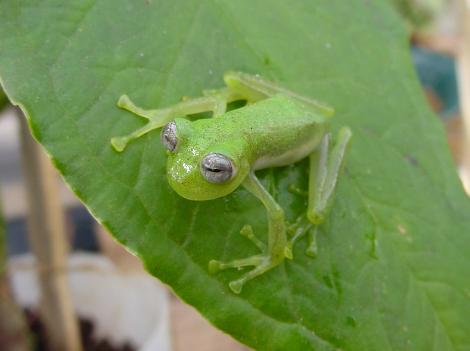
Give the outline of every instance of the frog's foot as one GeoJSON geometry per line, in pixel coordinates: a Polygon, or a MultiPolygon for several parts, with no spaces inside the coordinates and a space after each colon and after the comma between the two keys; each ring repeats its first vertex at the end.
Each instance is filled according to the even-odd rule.
{"type": "Polygon", "coordinates": [[[240,278],[229,283],[230,289],[235,293],[239,294],[241,291],[244,284],[248,281],[262,274],[281,263],[285,257],[289,257],[287,251],[280,255],[276,255],[268,253],[267,246],[254,235],[251,225],[246,225],[240,230],[240,234],[246,237],[256,245],[260,249],[261,254],[241,259],[237,259],[229,262],[223,262],[216,260],[211,260],[209,263],[209,273],[216,273],[223,270],[235,268],[240,270],[240,269],[251,266],[255,268],[245,274],[240,278]]]}
{"type": "Polygon", "coordinates": [[[293,224],[289,225],[287,230],[290,238],[288,242],[288,246],[292,251],[295,244],[298,240],[302,238],[306,235],[308,236],[308,245],[305,251],[306,255],[312,257],[316,257],[318,248],[317,247],[316,239],[318,228],[318,226],[314,225],[308,220],[306,215],[300,215],[297,219],[293,224]]]}
{"type": "Polygon", "coordinates": [[[115,150],[119,152],[122,152],[130,142],[138,138],[151,131],[162,127],[172,119],[172,109],[170,108],[151,110],[145,110],[135,105],[127,95],[122,95],[117,102],[118,107],[131,112],[138,116],[145,118],[148,122],[144,126],[125,136],[114,137],[111,139],[111,143],[115,150]]]}
{"type": "Polygon", "coordinates": [[[232,268],[241,269],[250,266],[256,267],[246,273],[240,278],[229,283],[229,287],[234,293],[239,294],[246,282],[262,274],[281,263],[284,257],[279,258],[271,257],[273,256],[262,254],[264,255],[257,255],[242,259],[239,259],[228,262],[223,262],[215,260],[211,260],[209,263],[209,270],[212,274],[223,270],[232,268]]]}

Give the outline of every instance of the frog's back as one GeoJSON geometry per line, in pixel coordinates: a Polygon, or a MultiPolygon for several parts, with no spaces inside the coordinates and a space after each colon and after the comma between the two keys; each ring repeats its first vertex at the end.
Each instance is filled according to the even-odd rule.
{"type": "Polygon", "coordinates": [[[252,165],[256,169],[289,164],[297,161],[309,154],[320,142],[330,117],[325,116],[294,98],[282,95],[278,95],[229,112],[220,117],[205,121],[205,134],[208,138],[218,142],[225,140],[244,139],[249,149],[246,153],[250,155],[252,165]]]}

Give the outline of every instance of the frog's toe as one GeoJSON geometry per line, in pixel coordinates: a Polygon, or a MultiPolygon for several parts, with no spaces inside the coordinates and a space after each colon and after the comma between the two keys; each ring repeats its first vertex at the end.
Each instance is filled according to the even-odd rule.
{"type": "Polygon", "coordinates": [[[238,281],[233,281],[229,283],[229,286],[232,291],[237,294],[239,294],[241,291],[244,284],[244,282],[237,280],[238,281]]]}
{"type": "Polygon", "coordinates": [[[245,225],[244,225],[240,231],[240,234],[245,237],[249,239],[253,243],[260,249],[260,251],[264,253],[266,250],[266,245],[260,240],[256,237],[251,226],[252,225],[247,224],[245,225]]]}
{"type": "Polygon", "coordinates": [[[121,108],[127,108],[134,105],[130,99],[128,95],[124,94],[120,96],[117,103],[117,106],[121,108]]]}
{"type": "Polygon", "coordinates": [[[317,239],[316,239],[318,231],[318,227],[312,227],[308,232],[308,245],[305,251],[306,255],[310,256],[310,257],[314,258],[318,255],[318,250],[317,239]]]}
{"type": "Polygon", "coordinates": [[[211,274],[214,274],[222,270],[222,262],[215,260],[211,260],[208,265],[208,269],[211,274]]]}
{"type": "Polygon", "coordinates": [[[293,245],[291,242],[288,242],[288,243],[284,249],[284,256],[287,258],[291,260],[293,259],[293,253],[292,249],[293,245]]]}
{"type": "Polygon", "coordinates": [[[121,152],[125,149],[129,141],[127,137],[114,137],[111,139],[111,143],[113,147],[116,151],[121,152]]]}
{"type": "Polygon", "coordinates": [[[314,258],[317,256],[318,250],[317,245],[315,244],[311,244],[306,248],[305,253],[306,255],[311,257],[314,258]]]}

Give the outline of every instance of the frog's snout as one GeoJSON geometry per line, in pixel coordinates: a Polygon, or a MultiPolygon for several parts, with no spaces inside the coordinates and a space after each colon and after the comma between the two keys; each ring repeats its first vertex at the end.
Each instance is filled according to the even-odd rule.
{"type": "Polygon", "coordinates": [[[205,200],[211,198],[210,193],[205,187],[205,185],[201,180],[198,162],[190,162],[186,159],[181,157],[175,157],[173,158],[169,158],[167,164],[167,178],[170,185],[177,194],[189,200],[205,200]]]}
{"type": "Polygon", "coordinates": [[[188,182],[189,178],[191,178],[191,174],[197,171],[192,164],[188,163],[181,159],[171,160],[169,158],[167,166],[167,176],[171,182],[176,183],[182,185],[188,182]]]}
{"type": "Polygon", "coordinates": [[[194,200],[199,201],[210,200],[225,196],[236,188],[238,184],[235,182],[231,181],[221,184],[216,184],[208,182],[201,173],[201,164],[192,158],[190,163],[188,159],[181,157],[172,157],[168,158],[167,167],[167,178],[170,185],[177,194],[189,200],[194,200]]]}
{"type": "Polygon", "coordinates": [[[184,160],[180,159],[168,159],[167,168],[167,178],[171,187],[180,195],[184,197],[187,197],[185,189],[191,189],[195,175],[197,171],[194,166],[184,160]]]}

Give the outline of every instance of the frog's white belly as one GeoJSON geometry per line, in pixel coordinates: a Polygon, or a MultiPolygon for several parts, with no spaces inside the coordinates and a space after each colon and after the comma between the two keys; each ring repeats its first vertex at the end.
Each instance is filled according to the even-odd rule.
{"type": "Polygon", "coordinates": [[[292,164],[299,161],[307,156],[314,151],[319,144],[322,138],[314,137],[308,140],[304,143],[281,154],[277,155],[265,155],[259,158],[254,162],[253,167],[254,171],[263,169],[267,168],[284,166],[292,164]]]}

